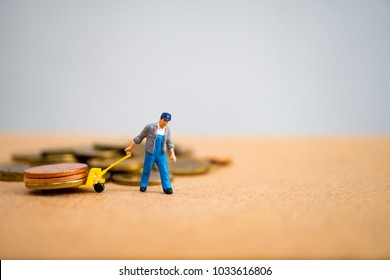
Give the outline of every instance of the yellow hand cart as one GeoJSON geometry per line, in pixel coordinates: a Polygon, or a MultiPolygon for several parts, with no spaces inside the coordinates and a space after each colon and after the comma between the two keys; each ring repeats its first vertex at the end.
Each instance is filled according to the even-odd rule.
{"type": "Polygon", "coordinates": [[[88,175],[86,183],[83,185],[79,186],[79,188],[90,188],[93,186],[95,191],[99,193],[103,191],[104,191],[105,187],[104,182],[105,184],[105,180],[103,177],[106,172],[121,162],[127,159],[132,155],[128,154],[120,159],[113,163],[105,169],[103,170],[100,168],[91,168],[88,175]]]}

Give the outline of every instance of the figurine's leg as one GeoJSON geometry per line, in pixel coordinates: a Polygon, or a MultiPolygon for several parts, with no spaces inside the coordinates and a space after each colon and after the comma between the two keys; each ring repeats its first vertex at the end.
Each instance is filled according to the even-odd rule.
{"type": "Polygon", "coordinates": [[[149,178],[151,170],[152,170],[153,164],[155,160],[155,156],[156,155],[145,152],[145,156],[143,170],[141,178],[140,187],[141,191],[145,191],[148,186],[149,178]]]}
{"type": "Polygon", "coordinates": [[[165,153],[157,156],[156,157],[156,163],[158,167],[162,184],[162,186],[163,190],[172,189],[169,176],[168,165],[166,155],[165,153]]]}

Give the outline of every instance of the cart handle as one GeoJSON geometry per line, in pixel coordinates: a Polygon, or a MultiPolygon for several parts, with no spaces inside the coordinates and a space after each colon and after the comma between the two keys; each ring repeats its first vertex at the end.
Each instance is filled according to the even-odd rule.
{"type": "Polygon", "coordinates": [[[100,176],[102,176],[110,169],[121,162],[127,159],[131,156],[131,154],[127,154],[129,155],[126,155],[120,159],[113,163],[105,169],[100,173],[100,176]]]}

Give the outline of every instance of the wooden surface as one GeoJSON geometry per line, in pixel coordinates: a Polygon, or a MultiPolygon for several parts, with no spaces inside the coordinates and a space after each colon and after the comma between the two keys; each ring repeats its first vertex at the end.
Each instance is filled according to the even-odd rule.
{"type": "MultiPolygon", "coordinates": [[[[151,186],[146,193],[141,193],[138,188],[107,183],[105,192],[95,193],[92,189],[58,191],[47,194],[26,189],[23,182],[0,182],[0,259],[390,259],[390,138],[331,139],[197,138],[179,137],[175,141],[193,148],[198,156],[209,155],[230,155],[234,161],[232,165],[205,175],[176,177],[173,183],[174,194],[170,196],[163,194],[160,186],[151,186]]],[[[2,162],[9,161],[12,153],[27,150],[93,143],[97,138],[90,136],[2,135],[0,137],[0,158],[2,162]]]]}

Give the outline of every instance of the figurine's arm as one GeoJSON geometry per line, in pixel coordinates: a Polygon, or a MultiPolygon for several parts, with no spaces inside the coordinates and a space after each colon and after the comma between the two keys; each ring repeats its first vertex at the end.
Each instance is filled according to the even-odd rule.
{"type": "Polygon", "coordinates": [[[133,149],[136,145],[136,144],[133,139],[131,143],[127,148],[126,146],[125,151],[128,156],[130,153],[130,156],[133,149]]]}
{"type": "Polygon", "coordinates": [[[149,126],[145,126],[145,127],[139,135],[134,138],[129,146],[125,148],[126,155],[127,154],[131,154],[131,153],[133,149],[136,145],[141,143],[144,138],[148,135],[150,128],[149,130],[149,126]]]}
{"type": "Polygon", "coordinates": [[[174,148],[170,148],[172,149],[168,149],[170,153],[170,159],[174,162],[176,162],[176,156],[174,150],[174,148]]]}
{"type": "Polygon", "coordinates": [[[168,150],[170,154],[170,157],[171,161],[176,162],[176,156],[174,150],[174,145],[172,140],[170,131],[169,127],[166,128],[167,132],[167,140],[166,142],[168,150]]]}

